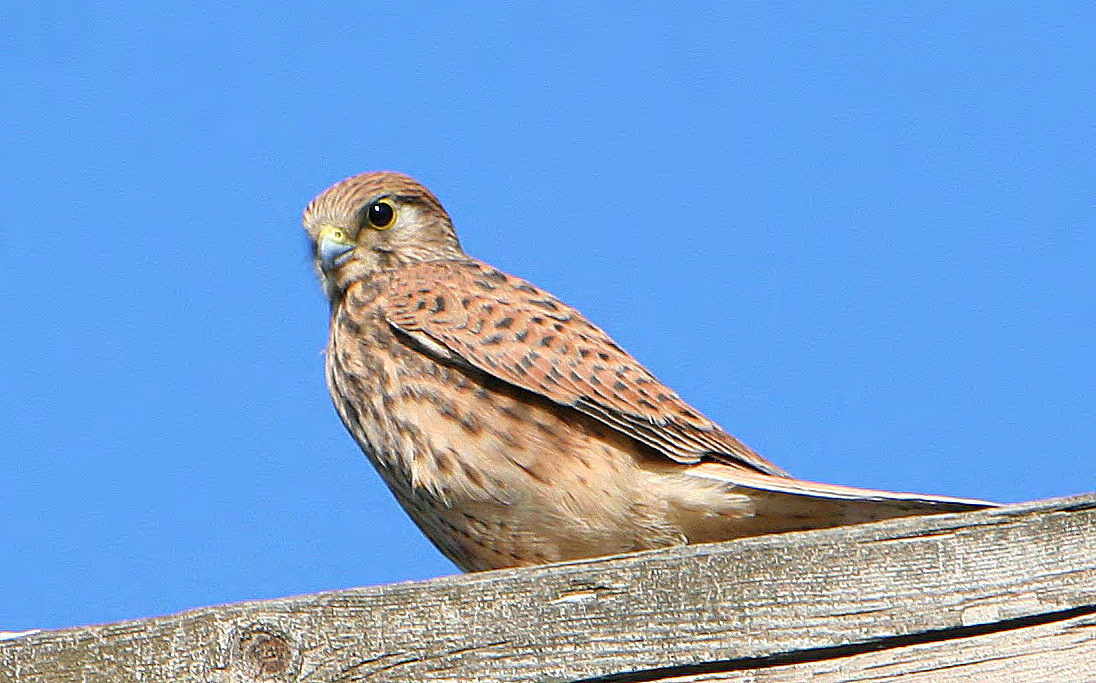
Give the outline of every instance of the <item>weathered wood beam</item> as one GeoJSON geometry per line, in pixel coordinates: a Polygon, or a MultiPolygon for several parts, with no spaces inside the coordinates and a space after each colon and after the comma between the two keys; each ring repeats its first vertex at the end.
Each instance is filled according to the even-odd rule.
{"type": "Polygon", "coordinates": [[[816,675],[833,680],[885,680],[901,674],[911,680],[1096,680],[1096,494],[977,512],[902,519],[857,526],[778,535],[519,570],[509,570],[199,609],[171,616],[48,632],[0,643],[0,678],[26,682],[147,681],[793,681],[816,675]]]}

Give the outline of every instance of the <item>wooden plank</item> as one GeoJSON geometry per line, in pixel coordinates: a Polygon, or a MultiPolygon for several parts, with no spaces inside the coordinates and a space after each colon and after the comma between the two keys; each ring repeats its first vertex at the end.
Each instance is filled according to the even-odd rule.
{"type": "Polygon", "coordinates": [[[713,673],[655,678],[662,683],[795,683],[806,680],[821,683],[841,681],[845,683],[899,681],[906,683],[969,683],[973,681],[1096,681],[1096,616],[1090,614],[1061,621],[967,637],[938,640],[896,648],[841,657],[827,657],[806,662],[781,664],[770,661],[763,666],[757,661],[741,662],[741,669],[713,673]]]}
{"type": "Polygon", "coordinates": [[[865,680],[924,670],[938,677],[950,665],[973,667],[999,646],[1004,658],[1030,662],[1036,672],[1057,647],[1077,680],[1093,679],[1092,615],[1096,603],[1096,494],[972,513],[901,519],[858,526],[778,535],[527,569],[502,571],[200,609],[166,617],[49,632],[0,643],[0,675],[24,682],[127,681],[533,681],[794,680],[800,672],[819,671],[840,680],[865,680]]]}

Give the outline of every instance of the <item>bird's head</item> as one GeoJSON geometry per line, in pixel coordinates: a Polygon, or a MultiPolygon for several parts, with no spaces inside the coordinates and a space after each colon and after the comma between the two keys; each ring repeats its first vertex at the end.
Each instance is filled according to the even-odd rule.
{"type": "Polygon", "coordinates": [[[406,175],[383,171],[353,176],[330,187],[310,202],[303,213],[303,224],[312,242],[315,265],[329,299],[334,303],[352,282],[366,278],[377,272],[416,262],[461,258],[465,256],[447,213],[435,196],[421,184],[406,175]]]}

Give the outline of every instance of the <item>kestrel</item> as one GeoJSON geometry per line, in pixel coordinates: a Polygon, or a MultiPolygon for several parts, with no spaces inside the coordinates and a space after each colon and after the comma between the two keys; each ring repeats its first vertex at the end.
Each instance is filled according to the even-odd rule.
{"type": "Polygon", "coordinates": [[[342,421],[416,524],[448,558],[465,571],[519,566],[777,532],[828,527],[903,516],[978,509],[994,505],[983,501],[869,490],[797,480],[752,450],[680,398],[578,311],[538,287],[464,254],[448,213],[432,193],[407,175],[378,171],[348,178],[322,193],[307,206],[302,220],[314,246],[315,263],[332,308],[326,360],[326,383],[342,421]]]}

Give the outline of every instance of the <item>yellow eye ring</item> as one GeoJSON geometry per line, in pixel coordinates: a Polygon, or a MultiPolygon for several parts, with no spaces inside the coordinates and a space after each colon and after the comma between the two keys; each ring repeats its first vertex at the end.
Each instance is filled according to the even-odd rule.
{"type": "Polygon", "coordinates": [[[373,202],[366,208],[364,217],[366,226],[372,229],[379,230],[386,230],[392,227],[396,221],[396,207],[388,200],[383,198],[373,202]]]}

